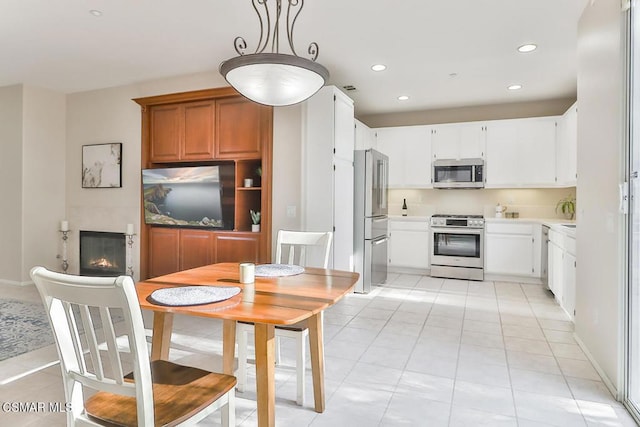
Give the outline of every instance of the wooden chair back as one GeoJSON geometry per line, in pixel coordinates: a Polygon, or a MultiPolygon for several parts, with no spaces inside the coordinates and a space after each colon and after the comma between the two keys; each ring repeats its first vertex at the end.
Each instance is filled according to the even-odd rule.
{"type": "Polygon", "coordinates": [[[53,330],[60,360],[66,401],[71,407],[67,414],[67,426],[115,426],[193,425],[221,408],[223,426],[235,425],[235,377],[181,365],[165,360],[150,361],[141,311],[133,280],[126,275],[115,278],[75,276],[52,272],[42,267],[34,267],[30,273],[40,293],[53,330]],[[97,391],[85,399],[84,387],[97,391]],[[126,344],[116,340],[116,328],[120,339],[125,338],[126,344]]]}
{"type": "Polygon", "coordinates": [[[313,232],[299,231],[279,230],[277,237],[275,263],[294,264],[303,266],[327,268],[329,263],[329,258],[333,234],[332,232],[313,232]]]}
{"type": "Polygon", "coordinates": [[[71,411],[67,412],[68,425],[88,425],[84,415],[84,402],[83,387],[136,398],[138,425],[154,426],[154,409],[150,365],[143,321],[133,281],[130,277],[104,278],[66,275],[49,271],[43,267],[36,267],[31,270],[31,276],[41,295],[54,333],[62,370],[66,402],[71,405],[71,411]],[[121,352],[116,342],[115,323],[124,320],[117,326],[128,338],[130,352],[121,352]],[[132,365],[135,382],[124,380],[123,359],[132,365]],[[107,351],[100,353],[98,342],[106,342],[107,351]],[[122,319],[115,312],[122,315],[122,319]]]}

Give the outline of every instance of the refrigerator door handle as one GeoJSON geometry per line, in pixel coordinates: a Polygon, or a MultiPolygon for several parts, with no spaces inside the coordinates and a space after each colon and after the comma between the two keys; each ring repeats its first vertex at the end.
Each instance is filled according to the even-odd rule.
{"type": "Polygon", "coordinates": [[[373,240],[372,241],[372,245],[378,245],[386,242],[390,239],[389,238],[388,236],[384,236],[377,239],[373,240]]]}

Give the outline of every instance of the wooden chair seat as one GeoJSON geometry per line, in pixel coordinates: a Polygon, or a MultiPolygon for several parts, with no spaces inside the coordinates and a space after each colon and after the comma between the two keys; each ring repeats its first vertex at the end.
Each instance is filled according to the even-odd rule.
{"type": "Polygon", "coordinates": [[[308,329],[308,324],[307,320],[306,320],[290,325],[278,325],[274,328],[278,329],[290,331],[294,331],[299,332],[308,329]]]}
{"type": "MultiPolygon", "coordinates": [[[[155,425],[166,427],[175,426],[188,419],[223,396],[236,385],[236,378],[232,376],[210,372],[196,368],[179,365],[168,361],[156,360],[151,363],[152,386],[153,390],[155,425]]],[[[85,401],[85,408],[87,415],[105,425],[124,426],[137,426],[136,404],[136,398],[105,392],[98,392],[85,401]]],[[[126,380],[133,382],[133,374],[125,376],[126,380]]]]}
{"type": "Polygon", "coordinates": [[[137,426],[141,427],[191,425],[203,420],[215,411],[220,410],[223,426],[235,425],[235,377],[184,366],[167,361],[150,362],[141,310],[133,280],[128,275],[115,278],[66,275],[50,271],[41,266],[31,269],[31,276],[42,298],[54,335],[59,357],[66,402],[72,406],[67,413],[67,427],[110,426],[137,426]],[[116,338],[113,311],[121,311],[124,318],[119,325],[124,334],[116,338]],[[125,375],[124,365],[133,370],[133,374],[125,375]]]}

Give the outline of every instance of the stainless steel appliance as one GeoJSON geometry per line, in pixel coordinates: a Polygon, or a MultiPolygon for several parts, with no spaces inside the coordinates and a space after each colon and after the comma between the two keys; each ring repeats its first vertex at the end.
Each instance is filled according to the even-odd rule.
{"type": "Polygon", "coordinates": [[[433,215],[430,220],[432,241],[431,252],[431,276],[475,280],[484,280],[483,268],[484,262],[483,254],[484,246],[484,217],[480,215],[433,215]]]}
{"type": "Polygon", "coordinates": [[[542,225],[541,230],[541,278],[543,286],[547,289],[549,289],[548,282],[548,278],[549,274],[548,269],[548,257],[549,235],[549,227],[545,225],[542,225]]]}
{"type": "Polygon", "coordinates": [[[354,154],[354,263],[356,272],[360,273],[360,278],[355,288],[355,292],[366,293],[370,291],[372,285],[383,283],[387,280],[388,212],[388,157],[382,153],[370,149],[368,150],[356,150],[354,154]]]}
{"type": "Polygon", "coordinates": [[[433,161],[433,187],[443,189],[484,188],[484,160],[479,158],[471,158],[473,159],[447,160],[442,159],[433,161]]]}

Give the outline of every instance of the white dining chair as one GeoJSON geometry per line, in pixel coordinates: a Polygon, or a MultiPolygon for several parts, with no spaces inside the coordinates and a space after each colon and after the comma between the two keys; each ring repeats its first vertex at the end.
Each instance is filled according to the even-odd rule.
{"type": "MultiPolygon", "coordinates": [[[[277,237],[275,263],[280,264],[291,264],[309,267],[328,268],[333,232],[312,232],[279,230],[277,237]]],[[[276,326],[275,330],[276,344],[276,364],[280,365],[280,337],[287,337],[295,339],[296,357],[296,372],[297,388],[296,403],[301,406],[304,404],[305,390],[304,384],[306,360],[306,342],[308,338],[308,328],[305,320],[297,324],[286,326],[276,326]]],[[[237,387],[238,391],[243,392],[246,383],[247,373],[248,334],[253,331],[253,324],[249,323],[238,322],[237,327],[238,359],[238,369],[236,374],[238,381],[237,387]]]]}
{"type": "Polygon", "coordinates": [[[224,426],[235,425],[235,377],[184,366],[161,360],[150,362],[147,347],[141,311],[133,281],[128,275],[115,278],[76,276],[52,272],[43,267],[34,267],[30,274],[42,298],[53,332],[60,360],[66,404],[70,406],[67,415],[67,426],[117,426],[193,425],[220,408],[224,426]],[[119,350],[115,332],[116,327],[123,330],[129,341],[125,352],[119,350]],[[98,342],[106,341],[106,351],[100,351],[98,342]],[[123,366],[133,366],[133,372],[126,375],[123,366]],[[96,392],[85,397],[86,388],[96,392]],[[123,319],[112,314],[121,310],[123,319]]]}

